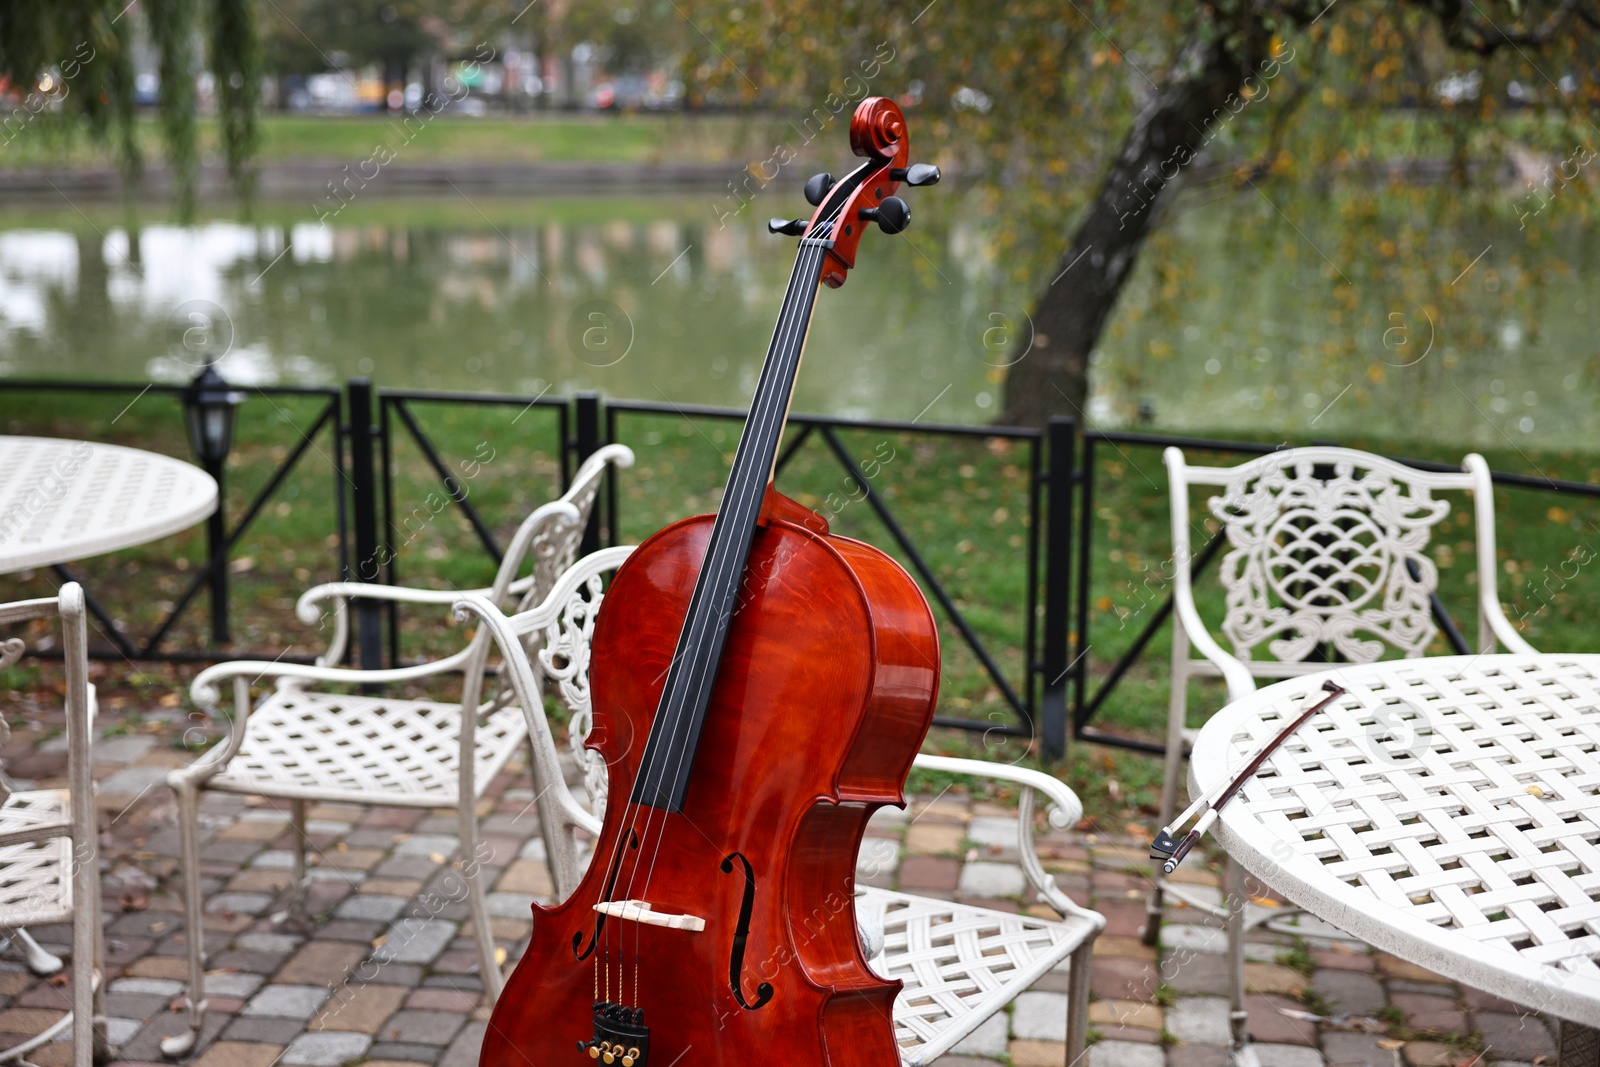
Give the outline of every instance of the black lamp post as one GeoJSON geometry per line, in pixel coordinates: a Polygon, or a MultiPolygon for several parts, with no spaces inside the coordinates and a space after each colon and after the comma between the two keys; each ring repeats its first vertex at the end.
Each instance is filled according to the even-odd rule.
{"type": "Polygon", "coordinates": [[[218,488],[218,505],[208,520],[208,551],[212,600],[212,632],[214,641],[222,645],[229,642],[227,598],[226,530],[223,509],[223,469],[232,444],[237,406],[245,400],[245,394],[233,389],[211,363],[207,364],[185,390],[182,397],[190,446],[205,471],[216,481],[218,488]]]}

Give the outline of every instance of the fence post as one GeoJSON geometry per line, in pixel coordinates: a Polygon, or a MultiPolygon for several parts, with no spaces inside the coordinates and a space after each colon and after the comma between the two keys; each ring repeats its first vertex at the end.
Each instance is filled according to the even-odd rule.
{"type": "Polygon", "coordinates": [[[1044,758],[1051,760],[1063,758],[1066,746],[1068,677],[1074,666],[1069,659],[1070,597],[1076,446],[1076,420],[1066,417],[1051,417],[1048,426],[1047,500],[1043,653],[1043,680],[1041,726],[1044,758]]]}
{"type": "MultiPolygon", "coordinates": [[[[373,391],[371,379],[353,378],[347,384],[348,395],[355,554],[356,558],[355,581],[381,582],[384,570],[380,562],[377,473],[374,454],[373,391]]],[[[357,644],[358,664],[363,669],[382,668],[382,613],[378,602],[358,599],[354,603],[357,616],[357,644]]]]}
{"type": "Polygon", "coordinates": [[[210,581],[212,643],[223,647],[231,642],[229,622],[228,561],[226,557],[227,549],[225,473],[226,457],[207,458],[202,466],[216,482],[218,495],[217,506],[207,520],[207,555],[211,568],[210,581]]]}
{"type": "MultiPolygon", "coordinates": [[[[577,461],[574,468],[579,467],[605,443],[603,439],[601,401],[598,393],[590,391],[578,392],[575,398],[576,434],[575,447],[577,461]]],[[[597,509],[591,509],[580,547],[580,554],[585,556],[600,549],[600,517],[597,509]]]]}

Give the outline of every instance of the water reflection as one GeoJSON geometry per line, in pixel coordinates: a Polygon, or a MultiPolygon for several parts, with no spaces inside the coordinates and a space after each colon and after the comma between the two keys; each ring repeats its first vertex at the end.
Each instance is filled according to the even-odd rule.
{"type": "MultiPolygon", "coordinates": [[[[360,373],[386,386],[564,395],[583,388],[640,400],[733,405],[748,402],[792,260],[794,241],[769,235],[754,216],[719,229],[698,200],[617,197],[584,201],[482,201],[467,215],[438,220],[435,204],[386,203],[330,226],[307,222],[118,225],[112,218],[36,229],[12,215],[0,230],[0,374],[179,381],[191,377],[203,345],[227,334],[223,372],[240,383],[333,383],[360,373]],[[193,307],[215,306],[227,329],[196,333],[193,307]]],[[[1356,434],[1422,436],[1478,447],[1580,441],[1598,430],[1592,356],[1600,324],[1579,271],[1546,270],[1547,281],[1508,302],[1489,287],[1513,286],[1505,265],[1487,256],[1469,280],[1485,294],[1451,304],[1446,321],[1434,321],[1425,305],[1398,307],[1385,284],[1358,278],[1352,292],[1334,293],[1317,258],[1282,259],[1297,234],[1262,229],[1258,249],[1233,239],[1226,207],[1189,214],[1164,248],[1147,254],[1094,359],[1094,416],[1104,424],[1136,424],[1141,407],[1165,430],[1281,432],[1295,440],[1356,434]]],[[[857,416],[981,422],[998,412],[1006,360],[982,347],[1001,314],[1006,329],[1021,329],[1019,299],[978,226],[923,219],[907,237],[866,241],[848,285],[821,295],[795,408],[857,416]]],[[[1497,235],[1474,233],[1458,239],[1479,248],[1497,235]]]]}

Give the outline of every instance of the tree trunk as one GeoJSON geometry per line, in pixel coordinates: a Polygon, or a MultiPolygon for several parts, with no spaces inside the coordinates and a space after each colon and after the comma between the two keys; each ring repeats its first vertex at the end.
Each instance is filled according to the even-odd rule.
{"type": "Polygon", "coordinates": [[[1235,36],[1235,51],[1221,43],[1229,36],[1218,28],[1209,41],[1197,39],[1188,44],[1152,100],[1137,115],[1097,193],[1034,306],[1032,334],[1020,333],[1018,344],[1032,348],[1012,353],[1001,423],[1042,427],[1052,415],[1070,415],[1086,422],[1089,357],[1155,223],[1158,210],[1178,174],[1199,155],[1208,139],[1246,105],[1239,91],[1265,55],[1267,44],[1258,24],[1235,36]]]}

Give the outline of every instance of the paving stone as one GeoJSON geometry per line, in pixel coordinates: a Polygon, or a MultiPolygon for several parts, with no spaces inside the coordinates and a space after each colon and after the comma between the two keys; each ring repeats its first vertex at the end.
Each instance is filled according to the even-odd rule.
{"type": "Polygon", "coordinates": [[[374,1059],[379,1059],[432,1064],[439,1056],[439,1047],[430,1045],[384,1042],[374,1044],[369,1050],[369,1055],[374,1059]]]}
{"type": "Polygon", "coordinates": [[[1329,1067],[1394,1067],[1397,1062],[1397,1050],[1383,1048],[1380,1042],[1386,1040],[1374,1034],[1342,1032],[1330,1032],[1323,1035],[1323,1050],[1329,1067]]]}
{"type": "Polygon", "coordinates": [[[184,991],[184,982],[170,979],[135,977],[114,980],[106,987],[109,994],[140,994],[160,996],[176,996],[184,991]]]}
{"type": "Polygon", "coordinates": [[[1013,1040],[1007,1048],[1013,1067],[1061,1067],[1065,1062],[1065,1043],[1031,1040],[1013,1040]]]}
{"type": "Polygon", "coordinates": [[[1191,1044],[1181,1044],[1167,1050],[1167,1059],[1168,1067],[1228,1067],[1231,1061],[1231,1050],[1226,1046],[1191,1044]]]}
{"type": "Polygon", "coordinates": [[[283,1048],[278,1045],[224,1040],[212,1043],[195,1063],[195,1067],[272,1067],[283,1048]]]}
{"type": "Polygon", "coordinates": [[[554,887],[545,862],[526,859],[517,859],[510,863],[494,887],[495,891],[527,894],[535,896],[549,897],[554,895],[554,887]]]}
{"type": "Polygon", "coordinates": [[[972,1055],[961,1055],[951,1052],[933,1061],[932,1067],[994,1067],[995,1061],[989,1058],[972,1055]]]}
{"type": "Polygon", "coordinates": [[[1108,920],[1104,933],[1114,936],[1140,937],[1148,917],[1145,905],[1141,902],[1106,902],[1096,901],[1095,908],[1108,920]]]}
{"type": "Polygon", "coordinates": [[[246,1016],[270,1016],[309,1020],[330,996],[330,988],[307,985],[289,985],[269,984],[262,988],[248,1003],[242,1014],[246,1016]]]}
{"type": "Polygon", "coordinates": [[[1019,843],[1020,826],[1017,817],[976,817],[967,824],[966,838],[981,846],[1011,848],[1016,848],[1019,843]]]}
{"type": "Polygon", "coordinates": [[[1312,989],[1339,1011],[1363,1014],[1373,1014],[1381,1010],[1386,1004],[1386,996],[1382,984],[1370,975],[1354,971],[1319,968],[1313,972],[1309,984],[1312,989]]]}
{"type": "Polygon", "coordinates": [[[905,845],[907,851],[915,855],[955,854],[961,852],[965,837],[964,826],[920,821],[907,830],[905,845]]]}
{"type": "Polygon", "coordinates": [[[275,982],[292,984],[333,983],[341,982],[352,967],[368,955],[367,946],[345,942],[316,940],[307,943],[285,964],[275,977],[275,982]]]}
{"type": "Polygon", "coordinates": [[[1027,886],[1022,868],[1014,864],[976,861],[966,863],[961,872],[957,887],[958,894],[975,897],[990,898],[1012,897],[1021,895],[1027,886]]]}
{"type": "Polygon", "coordinates": [[[1402,979],[1391,979],[1386,983],[1387,989],[1391,996],[1396,993],[1404,993],[1447,998],[1455,1002],[1459,997],[1459,988],[1452,983],[1440,981],[1430,982],[1402,979]]]}
{"type": "Polygon", "coordinates": [[[308,1028],[313,1031],[335,1030],[377,1034],[381,1026],[400,1008],[408,993],[408,989],[401,986],[351,983],[337,986],[308,1028]]]}
{"type": "Polygon", "coordinates": [[[339,918],[387,922],[391,921],[400,915],[406,904],[406,898],[394,896],[375,895],[363,892],[350,896],[339,904],[334,913],[339,918]]]}
{"type": "Polygon", "coordinates": [[[1316,1045],[1317,1032],[1315,1025],[1286,1014],[1284,1010],[1304,1012],[1304,1007],[1297,1001],[1284,996],[1252,994],[1246,996],[1246,1010],[1249,1018],[1248,1028],[1253,1041],[1271,1043],[1310,1046],[1316,1045]]]}
{"type": "Polygon", "coordinates": [[[367,894],[398,897],[408,899],[416,895],[422,890],[424,883],[421,879],[368,877],[362,884],[362,893],[367,894]]]}
{"type": "Polygon", "coordinates": [[[1029,991],[1020,994],[1015,1001],[1011,1024],[1013,1035],[1020,1039],[1060,1042],[1066,1040],[1066,1016],[1068,1000],[1067,996],[1057,993],[1029,991]]]}
{"type": "Polygon", "coordinates": [[[534,896],[526,894],[502,892],[486,893],[485,907],[491,917],[518,919],[524,921],[530,920],[532,906],[536,902],[534,896]]]}
{"type": "Polygon", "coordinates": [[[1105,998],[1140,1000],[1151,1000],[1161,980],[1156,964],[1145,961],[1126,959],[1109,959],[1091,958],[1091,990],[1100,997],[1105,998]]]}
{"type": "Polygon", "coordinates": [[[166,996],[154,995],[108,993],[105,998],[105,1010],[110,1015],[131,1018],[149,1018],[165,1009],[171,998],[166,996]]]}
{"type": "Polygon", "coordinates": [[[424,988],[410,993],[404,1002],[406,1008],[417,1010],[454,1012],[464,1016],[470,1013],[478,1006],[481,999],[481,990],[475,989],[439,988],[424,988]]]}
{"type": "Polygon", "coordinates": [[[144,1026],[144,1021],[140,1019],[106,1018],[105,1023],[107,1043],[115,1048],[131,1040],[144,1026]]]}
{"type": "Polygon", "coordinates": [[[454,937],[456,932],[456,925],[447,921],[406,919],[392,927],[385,943],[373,952],[373,958],[383,962],[392,962],[425,964],[434,961],[454,937]]]}
{"type": "Polygon", "coordinates": [[[1228,1045],[1231,1039],[1227,1001],[1219,997],[1179,997],[1165,1014],[1166,1030],[1185,1043],[1228,1045]]]}
{"type": "Polygon", "coordinates": [[[1446,981],[1444,978],[1424,968],[1386,953],[1378,953],[1376,957],[1377,970],[1387,977],[1437,983],[1446,981]]]}
{"type": "Polygon", "coordinates": [[[1255,993],[1271,993],[1298,996],[1306,986],[1306,980],[1302,974],[1288,967],[1274,963],[1246,962],[1244,966],[1246,990],[1255,993]]]}
{"type": "MultiPolygon", "coordinates": [[[[1153,947],[1144,945],[1141,939],[1125,937],[1110,937],[1102,936],[1095,941],[1094,955],[1109,958],[1129,958],[1154,961],[1157,959],[1157,950],[1153,947]]],[[[1043,917],[1057,918],[1056,913],[1046,905],[1047,912],[1039,913],[1043,917]]]]}
{"type": "Polygon", "coordinates": [[[416,855],[427,856],[439,855],[449,858],[459,847],[459,838],[453,835],[418,833],[397,844],[394,850],[397,855],[406,856],[416,855]]]}
{"type": "Polygon", "coordinates": [[[1315,1048],[1292,1044],[1283,1044],[1254,1041],[1252,1046],[1260,1062],[1261,1067],[1324,1067],[1326,1062],[1321,1052],[1315,1048]]]}
{"type": "Polygon", "coordinates": [[[1425,1041],[1410,1041],[1405,1044],[1401,1051],[1406,1062],[1414,1067],[1450,1067],[1458,1057],[1454,1049],[1447,1044],[1425,1041]]]}
{"type": "Polygon", "coordinates": [[[370,1037],[364,1034],[340,1032],[303,1033],[293,1041],[283,1053],[282,1062],[289,1067],[300,1065],[307,1067],[336,1067],[347,1062],[363,1057],[372,1043],[370,1037]]]}
{"type": "Polygon", "coordinates": [[[394,1015],[382,1027],[378,1035],[386,1042],[396,1042],[412,1044],[444,1045],[448,1044],[465,1020],[462,1013],[434,1011],[402,1010],[394,1015]]]}
{"type": "Polygon", "coordinates": [[[1227,935],[1224,929],[1212,925],[1163,923],[1160,933],[1161,946],[1167,950],[1217,954],[1225,953],[1227,948],[1227,935]]]}
{"type": "Polygon", "coordinates": [[[50,1009],[10,1008],[0,1013],[0,1032],[31,1035],[42,1031],[61,1018],[63,1011],[50,1009]]]}
{"type": "Polygon", "coordinates": [[[1556,1045],[1550,1029],[1540,1017],[1531,1013],[1511,1014],[1491,1012],[1477,1012],[1472,1015],[1473,1028],[1480,1033],[1486,1045],[1491,1046],[1497,1057],[1533,1062],[1539,1056],[1555,1057],[1556,1045]]]}
{"type": "Polygon", "coordinates": [[[478,1067],[480,1053],[488,1023],[481,1021],[474,1021],[468,1023],[452,1042],[438,1062],[438,1067],[478,1067]]]}
{"type": "Polygon", "coordinates": [[[273,896],[265,893],[221,893],[206,900],[205,909],[208,913],[224,914],[229,912],[248,915],[261,915],[273,902],[273,896]]]}
{"type": "Polygon", "coordinates": [[[1467,1031],[1467,1018],[1465,1012],[1460,1010],[1454,997],[1437,996],[1390,992],[1389,1004],[1402,1012],[1406,1025],[1414,1030],[1447,1033],[1461,1033],[1467,1031]]]}
{"type": "Polygon", "coordinates": [[[983,1021],[974,1031],[951,1048],[954,1053],[973,1056],[996,1057],[1006,1055],[1008,1046],[1008,1017],[1002,1012],[991,1016],[983,1021]]]}
{"type": "Polygon", "coordinates": [[[961,872],[961,861],[945,857],[911,855],[901,861],[898,872],[898,880],[901,888],[906,892],[929,891],[953,892],[959,883],[961,872]]]}
{"type": "Polygon", "coordinates": [[[1376,963],[1372,954],[1368,951],[1356,949],[1341,943],[1327,949],[1313,950],[1311,954],[1316,966],[1335,969],[1360,971],[1369,973],[1376,970],[1376,963]]]}
{"type": "Polygon", "coordinates": [[[1130,1027],[1155,1030],[1160,1030],[1164,1025],[1162,1008],[1154,1003],[1116,999],[1102,999],[1089,1004],[1088,1019],[1091,1024],[1104,1030],[1109,1027],[1130,1027]]]}
{"type": "Polygon", "coordinates": [[[293,952],[303,944],[306,939],[296,935],[252,931],[241,934],[234,938],[233,945],[236,949],[254,952],[285,955],[293,952]]]}
{"type": "MultiPolygon", "coordinates": [[[[1102,1040],[1088,1048],[1088,1067],[1165,1067],[1166,1055],[1161,1047],[1147,1044],[1112,1040],[1102,1040]]],[[[1050,1067],[1058,1067],[1064,1060],[1064,1056],[1052,1063],[1050,1067]]]]}
{"type": "Polygon", "coordinates": [[[900,863],[900,850],[898,841],[885,838],[865,838],[856,859],[856,872],[859,877],[868,877],[879,874],[888,874],[893,872],[900,863]]]}
{"type": "Polygon", "coordinates": [[[1488,1011],[1514,1015],[1526,1011],[1524,1007],[1485,991],[1463,986],[1460,990],[1462,997],[1470,1011],[1488,1011]]]}
{"type": "Polygon", "coordinates": [[[1163,960],[1160,974],[1177,992],[1185,994],[1224,995],[1228,989],[1229,975],[1227,957],[1213,954],[1170,954],[1163,960]]]}

